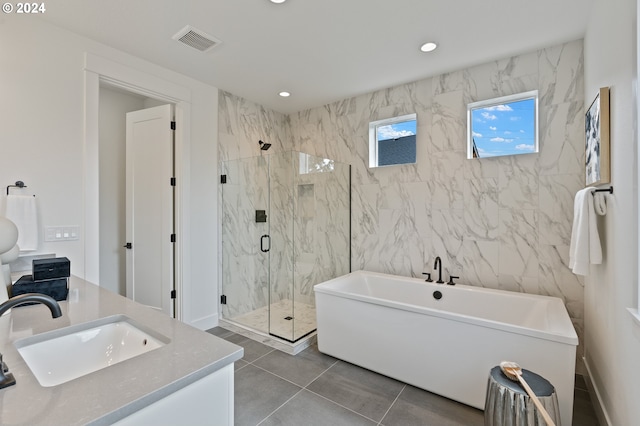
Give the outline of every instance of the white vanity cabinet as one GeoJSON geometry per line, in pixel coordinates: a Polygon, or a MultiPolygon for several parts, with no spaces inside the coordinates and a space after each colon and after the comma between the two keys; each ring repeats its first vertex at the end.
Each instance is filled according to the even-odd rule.
{"type": "Polygon", "coordinates": [[[222,426],[232,426],[234,422],[234,365],[231,364],[203,378],[138,411],[113,424],[120,426],[159,425],[164,424],[181,425],[179,424],[222,426]]]}

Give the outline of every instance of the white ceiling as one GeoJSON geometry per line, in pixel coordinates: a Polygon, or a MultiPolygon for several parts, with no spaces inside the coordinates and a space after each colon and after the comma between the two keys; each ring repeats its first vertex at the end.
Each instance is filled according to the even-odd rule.
{"type": "Polygon", "coordinates": [[[47,11],[40,17],[52,23],[278,111],[288,113],[319,106],[341,99],[565,42],[583,38],[594,0],[290,0],[278,5],[266,0],[57,0],[46,4],[47,11]],[[206,53],[184,46],[170,38],[186,25],[191,25],[221,40],[222,44],[206,53]],[[440,46],[434,53],[421,53],[419,48],[425,41],[436,41],[440,46]],[[277,95],[282,90],[290,91],[292,96],[285,99],[277,95]]]}

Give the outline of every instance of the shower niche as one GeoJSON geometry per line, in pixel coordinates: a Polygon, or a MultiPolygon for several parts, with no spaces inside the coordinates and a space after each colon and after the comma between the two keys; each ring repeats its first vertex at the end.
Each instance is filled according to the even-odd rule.
{"type": "Polygon", "coordinates": [[[293,344],[312,334],[317,329],[313,285],[350,272],[350,165],[294,151],[288,151],[223,162],[221,169],[224,176],[222,180],[222,265],[221,312],[223,321],[262,334],[269,335],[293,344]]]}

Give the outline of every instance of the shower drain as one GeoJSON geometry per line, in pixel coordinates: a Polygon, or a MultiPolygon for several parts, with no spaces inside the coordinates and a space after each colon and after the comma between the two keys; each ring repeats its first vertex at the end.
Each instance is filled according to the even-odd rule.
{"type": "Polygon", "coordinates": [[[291,320],[294,318],[290,316],[288,316],[283,319],[287,320],[291,320]]]}

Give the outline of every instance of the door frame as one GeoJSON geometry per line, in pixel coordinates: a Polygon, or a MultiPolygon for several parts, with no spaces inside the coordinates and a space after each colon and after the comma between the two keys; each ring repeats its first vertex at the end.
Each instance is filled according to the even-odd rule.
{"type": "Polygon", "coordinates": [[[101,81],[126,91],[174,104],[176,125],[175,138],[175,155],[174,159],[176,183],[175,190],[175,232],[177,236],[175,246],[175,266],[174,275],[176,295],[175,318],[182,321],[187,315],[189,292],[190,272],[184,261],[189,258],[190,229],[189,216],[189,192],[185,189],[190,187],[190,123],[191,91],[187,88],[90,53],[85,53],[84,75],[85,91],[84,126],[84,167],[83,174],[84,236],[85,280],[99,285],[99,89],[101,81]]]}

